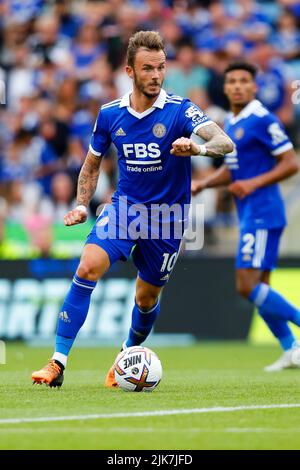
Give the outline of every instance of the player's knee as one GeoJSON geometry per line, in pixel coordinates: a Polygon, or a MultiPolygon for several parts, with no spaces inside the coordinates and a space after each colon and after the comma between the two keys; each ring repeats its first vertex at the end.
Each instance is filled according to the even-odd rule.
{"type": "Polygon", "coordinates": [[[77,270],[77,274],[80,278],[88,280],[97,281],[99,278],[98,270],[96,266],[89,262],[85,261],[81,261],[77,270]]]}
{"type": "Polygon", "coordinates": [[[145,311],[149,310],[154,306],[157,301],[157,297],[153,295],[149,294],[137,294],[136,299],[136,303],[139,309],[145,311]]]}
{"type": "Polygon", "coordinates": [[[251,283],[243,281],[237,280],[236,289],[239,295],[240,295],[245,298],[248,298],[253,289],[253,287],[251,283]]]}

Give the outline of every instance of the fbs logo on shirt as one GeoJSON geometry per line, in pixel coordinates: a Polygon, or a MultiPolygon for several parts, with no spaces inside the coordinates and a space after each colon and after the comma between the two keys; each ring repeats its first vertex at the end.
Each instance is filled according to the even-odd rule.
{"type": "Polygon", "coordinates": [[[122,144],[124,156],[128,159],[129,158],[135,157],[137,159],[143,159],[149,157],[153,159],[156,159],[160,157],[161,153],[159,146],[157,143],[151,143],[147,144],[141,143],[137,143],[133,144],[129,143],[129,144],[122,144]]]}

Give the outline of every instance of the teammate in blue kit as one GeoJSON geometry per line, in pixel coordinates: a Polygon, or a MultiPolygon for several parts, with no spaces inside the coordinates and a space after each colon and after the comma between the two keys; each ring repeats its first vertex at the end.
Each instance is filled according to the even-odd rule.
{"type": "Polygon", "coordinates": [[[267,325],[280,344],[284,351],[279,360],[264,369],[269,372],[300,366],[300,347],[290,329],[288,321],[300,326],[300,311],[277,292],[270,287],[270,272],[274,269],[277,260],[280,238],[286,223],[284,204],[277,183],[296,173],[299,168],[293,146],[279,120],[264,107],[255,97],[257,89],[255,80],[257,68],[247,63],[236,63],[228,66],[225,72],[225,81],[224,90],[230,102],[231,110],[223,128],[235,144],[234,150],[225,156],[225,163],[213,174],[205,180],[192,182],[192,193],[196,194],[204,189],[226,185],[235,198],[240,226],[240,238],[236,261],[236,275],[237,291],[255,305],[267,325]]]}
{"type": "MultiPolygon", "coordinates": [[[[233,144],[229,137],[196,106],[187,99],[167,94],[162,88],[165,72],[166,56],[162,39],[158,33],[140,31],[129,40],[126,72],[133,81],[133,90],[121,98],[102,106],[96,121],[88,153],[80,173],[78,182],[77,207],[66,215],[64,221],[67,226],[84,222],[87,217],[87,207],[95,190],[99,176],[101,159],[113,141],[118,151],[119,177],[117,189],[112,198],[112,203],[104,208],[87,239],[78,268],[59,315],[55,352],[49,363],[42,369],[32,373],[33,382],[45,383],[51,386],[61,386],[69,352],[78,332],[85,320],[88,312],[91,294],[97,282],[116,260],[126,260],[131,253],[138,272],[136,286],[135,305],[133,309],[131,327],[123,348],[141,344],[148,337],[160,309],[159,294],[168,280],[176,261],[184,228],[184,207],[190,203],[191,171],[190,155],[206,155],[218,157],[233,150],[233,144]],[[162,220],[159,219],[159,211],[152,209],[161,204],[169,208],[176,206],[176,211],[162,211],[162,220]],[[192,132],[197,133],[206,143],[199,146],[190,139],[192,132]],[[134,236],[137,227],[135,215],[138,208],[140,213],[138,218],[139,230],[138,236],[134,236]],[[169,237],[163,234],[166,224],[171,228],[169,237]]],[[[109,387],[116,386],[112,367],[108,373],[104,384],[109,387]]]]}

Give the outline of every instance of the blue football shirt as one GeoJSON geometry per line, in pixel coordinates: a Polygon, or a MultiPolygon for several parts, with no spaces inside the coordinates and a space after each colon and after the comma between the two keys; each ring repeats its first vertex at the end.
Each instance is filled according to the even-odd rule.
{"type": "Polygon", "coordinates": [[[184,99],[176,95],[168,94],[162,89],[157,99],[152,107],[140,114],[130,107],[130,92],[121,98],[102,106],[96,121],[90,144],[90,151],[97,156],[103,156],[112,142],[116,146],[118,155],[119,175],[118,185],[113,200],[121,196],[126,196],[129,203],[158,204],[164,203],[170,205],[177,203],[181,205],[190,203],[191,167],[191,157],[176,157],[170,153],[173,141],[181,137],[189,137],[201,127],[212,123],[202,111],[188,99],[184,99]]]}
{"type": "MultiPolygon", "coordinates": [[[[225,121],[224,129],[235,144],[235,150],[225,156],[225,162],[231,173],[232,181],[252,178],[273,169],[276,164],[276,156],[293,147],[280,121],[257,100],[253,100],[235,117],[231,113],[225,121]]],[[[283,227],[286,223],[284,204],[277,183],[258,189],[244,199],[235,198],[240,222],[241,228],[270,228],[283,227]]]]}

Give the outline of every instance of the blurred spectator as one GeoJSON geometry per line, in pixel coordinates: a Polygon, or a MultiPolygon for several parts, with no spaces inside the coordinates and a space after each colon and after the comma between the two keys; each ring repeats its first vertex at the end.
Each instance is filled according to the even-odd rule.
{"type": "Polygon", "coordinates": [[[206,88],[209,77],[209,72],[204,68],[199,65],[195,65],[196,59],[196,54],[193,47],[190,43],[183,42],[177,47],[176,62],[173,67],[170,67],[167,73],[164,86],[167,92],[170,92],[184,97],[188,97],[192,91],[198,88],[206,88]]]}
{"type": "Polygon", "coordinates": [[[269,20],[267,16],[263,13],[261,8],[259,4],[253,0],[239,0],[239,2],[235,2],[233,3],[235,10],[235,16],[238,21],[240,32],[244,42],[245,48],[249,49],[254,46],[258,42],[267,41],[269,35],[271,31],[271,25],[269,20]]]}
{"type": "Polygon", "coordinates": [[[29,237],[30,244],[33,257],[44,258],[48,258],[54,255],[51,251],[53,243],[53,237],[52,222],[50,217],[46,215],[39,215],[35,214],[28,218],[26,222],[26,227],[29,237]]]}
{"type": "Polygon", "coordinates": [[[70,176],[66,173],[58,173],[52,178],[51,185],[51,190],[50,195],[43,198],[40,203],[39,208],[39,214],[48,216],[52,222],[56,222],[63,223],[63,219],[65,214],[76,206],[76,201],[74,197],[74,184],[70,176]]]}
{"type": "Polygon", "coordinates": [[[300,20],[300,5],[299,0],[279,0],[279,4],[280,4],[287,9],[292,12],[293,15],[299,20],[300,20]]]}
{"type": "Polygon", "coordinates": [[[221,2],[213,2],[209,8],[209,23],[196,35],[195,44],[199,52],[199,59],[204,66],[209,67],[215,59],[214,54],[220,51],[227,51],[227,49],[232,50],[233,58],[237,58],[243,51],[243,36],[237,25],[237,21],[233,16],[229,15],[224,6],[221,2]]]}
{"type": "Polygon", "coordinates": [[[8,14],[16,18],[21,21],[26,21],[31,19],[41,14],[43,5],[45,0],[8,0],[7,3],[9,7],[8,14]]]}
{"type": "Polygon", "coordinates": [[[40,185],[44,193],[49,194],[50,192],[51,182],[52,178],[58,169],[60,169],[60,165],[58,160],[58,156],[50,142],[50,140],[54,134],[54,129],[53,122],[46,122],[41,125],[41,135],[33,139],[29,149],[32,154],[32,167],[31,167],[33,179],[40,185]],[[43,133],[46,138],[42,137],[43,133]]]}
{"type": "Polygon", "coordinates": [[[27,166],[22,159],[22,155],[23,151],[27,145],[31,142],[32,136],[30,133],[24,133],[21,131],[16,137],[9,145],[7,148],[6,159],[2,163],[0,179],[1,182],[4,182],[16,180],[21,180],[26,181],[28,174],[27,166]]]}
{"type": "Polygon", "coordinates": [[[59,79],[60,75],[58,68],[54,62],[46,55],[41,61],[36,68],[34,76],[34,85],[39,96],[53,101],[55,100],[57,89],[57,83],[59,79]]]}
{"type": "Polygon", "coordinates": [[[100,42],[100,36],[95,24],[91,23],[84,23],[80,28],[76,37],[73,45],[71,49],[72,56],[73,56],[75,72],[79,80],[83,81],[91,78],[91,67],[95,61],[101,57],[105,53],[106,47],[100,42]]]}
{"type": "Polygon", "coordinates": [[[284,63],[278,56],[271,45],[267,43],[259,43],[254,47],[252,56],[253,60],[259,67],[260,71],[257,77],[258,92],[257,95],[259,100],[271,111],[276,113],[285,126],[288,127],[292,124],[294,116],[293,104],[291,98],[291,87],[288,79],[286,66],[284,63]]]}
{"type": "Polygon", "coordinates": [[[6,221],[13,222],[23,225],[28,217],[35,213],[38,208],[38,203],[40,195],[40,191],[38,185],[30,184],[25,184],[22,179],[11,179],[1,183],[0,188],[0,198],[5,201],[6,215],[6,221]]]}
{"type": "Polygon", "coordinates": [[[197,34],[202,32],[209,25],[210,19],[210,14],[208,8],[211,2],[201,2],[194,0],[184,1],[178,0],[180,1],[174,1],[173,4],[174,17],[176,22],[181,29],[183,37],[193,39],[197,34]]]}
{"type": "Polygon", "coordinates": [[[9,73],[7,82],[8,104],[12,109],[16,110],[18,107],[20,99],[25,96],[31,96],[35,93],[34,82],[34,71],[31,65],[30,67],[29,52],[29,48],[25,45],[19,45],[12,50],[11,55],[14,65],[9,73]]]}
{"type": "MultiPolygon", "coordinates": [[[[41,136],[36,136],[30,131],[21,129],[16,135],[14,140],[11,143],[8,149],[7,158],[3,166],[2,180],[7,181],[12,181],[19,180],[28,184],[33,182],[39,185],[42,192],[49,193],[50,189],[51,179],[54,174],[59,168],[58,157],[51,145],[46,139],[41,136]]],[[[42,126],[41,132],[47,139],[47,132],[49,138],[52,134],[52,124],[45,122],[42,126]]]]}
{"type": "Polygon", "coordinates": [[[278,21],[277,27],[277,31],[275,31],[271,39],[273,46],[278,54],[284,59],[288,61],[295,59],[300,59],[300,33],[298,25],[297,18],[288,10],[283,12],[278,21]]]}
{"type": "Polygon", "coordinates": [[[46,14],[38,18],[35,23],[35,34],[29,37],[29,41],[28,42],[32,50],[33,55],[37,63],[42,63],[45,59],[49,59],[55,63],[60,63],[63,67],[70,68],[71,62],[71,56],[69,51],[70,45],[69,39],[59,33],[59,21],[54,15],[46,14]]]}
{"type": "Polygon", "coordinates": [[[78,106],[71,119],[70,126],[70,133],[67,166],[76,179],[88,150],[91,135],[99,109],[99,103],[105,102],[104,94],[107,92],[107,88],[102,87],[98,80],[86,82],[80,89],[79,95],[80,101],[80,106],[78,106]]]}
{"type": "Polygon", "coordinates": [[[58,20],[59,24],[59,33],[72,39],[77,35],[80,26],[82,22],[82,18],[72,12],[72,0],[55,0],[54,4],[54,8],[53,12],[58,20]]]}
{"type": "Polygon", "coordinates": [[[58,84],[57,88],[56,99],[55,116],[61,121],[65,122],[69,124],[71,120],[77,104],[78,100],[78,93],[79,85],[75,77],[67,76],[58,84]]]}
{"type": "Polygon", "coordinates": [[[94,125],[98,109],[97,109],[96,113],[89,109],[83,108],[74,113],[71,123],[71,130],[69,144],[69,151],[68,166],[74,171],[76,176],[77,176],[85,157],[88,150],[90,139],[91,134],[93,130],[94,125]]]}
{"type": "Polygon", "coordinates": [[[218,50],[220,51],[216,51],[210,64],[209,70],[210,72],[210,77],[207,86],[207,93],[210,100],[213,104],[217,106],[226,110],[228,109],[228,102],[223,90],[224,83],[224,79],[223,74],[226,67],[229,63],[230,59],[227,53],[222,50],[218,50]]]}
{"type": "Polygon", "coordinates": [[[48,153],[53,153],[54,158],[61,158],[65,156],[67,150],[68,144],[68,137],[69,131],[68,127],[64,122],[60,121],[54,117],[49,116],[40,122],[39,134],[44,140],[46,144],[47,148],[49,148],[48,153]]]}
{"type": "Polygon", "coordinates": [[[115,83],[117,91],[117,96],[122,96],[132,89],[132,80],[130,79],[125,71],[125,59],[124,61],[121,65],[116,71],[114,75],[115,77],[115,83]]]}
{"type": "Polygon", "coordinates": [[[172,12],[170,8],[166,4],[163,0],[145,0],[145,12],[142,16],[139,29],[150,30],[159,30],[162,23],[172,17],[172,12]]]}
{"type": "Polygon", "coordinates": [[[169,61],[175,60],[178,52],[177,47],[182,37],[182,33],[180,27],[175,23],[173,19],[164,21],[161,25],[160,31],[165,43],[165,48],[167,55],[169,61]]]}
{"type": "Polygon", "coordinates": [[[107,55],[108,61],[114,70],[122,64],[124,59],[126,42],[128,39],[127,35],[132,31],[135,32],[138,22],[138,15],[130,8],[124,9],[124,3],[120,0],[107,0],[107,10],[105,13],[103,18],[99,24],[100,29],[101,27],[102,36],[107,45],[107,55]],[[130,30],[125,33],[126,27],[126,17],[128,20],[127,29],[130,30]],[[120,20],[124,19],[125,14],[125,24],[120,20]]]}

